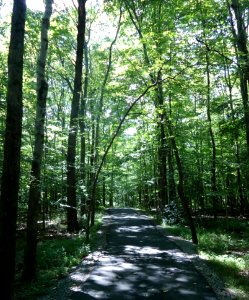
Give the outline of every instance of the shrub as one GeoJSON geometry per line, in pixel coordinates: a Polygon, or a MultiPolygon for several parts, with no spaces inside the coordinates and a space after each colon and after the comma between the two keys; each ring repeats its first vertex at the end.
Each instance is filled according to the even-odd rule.
{"type": "Polygon", "coordinates": [[[178,206],[175,202],[171,202],[167,205],[166,205],[163,211],[163,217],[162,215],[163,223],[171,225],[180,224],[184,224],[185,222],[184,214],[183,209],[178,206]]]}

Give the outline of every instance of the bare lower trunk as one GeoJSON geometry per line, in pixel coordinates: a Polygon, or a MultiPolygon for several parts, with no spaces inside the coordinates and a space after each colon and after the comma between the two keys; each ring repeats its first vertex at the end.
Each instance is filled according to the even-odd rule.
{"type": "Polygon", "coordinates": [[[76,170],[75,166],[76,154],[76,146],[78,126],[79,106],[80,100],[80,96],[82,92],[82,77],[83,55],[83,50],[85,39],[85,31],[86,11],[85,6],[86,0],[78,0],[78,26],[76,58],[75,67],[75,71],[74,84],[72,104],[71,108],[70,123],[69,135],[68,139],[67,162],[67,230],[70,232],[78,231],[79,229],[77,214],[76,187],[76,170]]]}
{"type": "Polygon", "coordinates": [[[23,112],[22,97],[23,63],[24,43],[24,38],[26,11],[26,0],[14,0],[11,28],[11,32],[9,52],[8,63],[8,78],[7,101],[7,111],[5,135],[3,168],[2,175],[0,203],[0,263],[1,269],[0,273],[1,277],[0,285],[1,295],[2,299],[10,300],[13,296],[13,284],[15,273],[16,235],[16,228],[19,184],[20,168],[20,153],[22,129],[22,114],[23,112]]]}
{"type": "Polygon", "coordinates": [[[85,42],[84,50],[85,70],[84,86],[83,97],[81,98],[80,113],[80,119],[79,123],[80,127],[80,173],[81,184],[84,186],[84,189],[81,193],[81,215],[84,215],[86,212],[86,173],[85,169],[86,151],[86,136],[85,138],[86,130],[85,118],[86,114],[86,103],[88,95],[89,72],[88,51],[88,46],[85,42]]]}
{"type": "Polygon", "coordinates": [[[234,37],[235,41],[235,45],[237,52],[237,56],[239,68],[238,68],[240,80],[240,87],[242,99],[244,110],[244,116],[246,132],[247,150],[247,154],[249,159],[249,112],[248,93],[249,71],[249,62],[248,49],[247,42],[248,44],[247,32],[247,28],[243,19],[243,13],[241,4],[239,0],[232,0],[230,5],[227,0],[230,15],[232,30],[234,37]],[[236,22],[236,26],[233,22],[233,18],[231,8],[234,12],[236,22]]]}
{"type": "Polygon", "coordinates": [[[192,217],[191,212],[189,205],[189,202],[186,196],[184,182],[184,176],[182,164],[178,149],[175,138],[172,126],[170,120],[169,120],[166,115],[166,121],[169,132],[171,139],[172,148],[174,152],[175,157],[178,171],[179,181],[178,186],[177,188],[179,197],[185,213],[186,217],[191,233],[192,237],[192,241],[194,244],[198,244],[198,239],[194,222],[192,217]]]}
{"type": "Polygon", "coordinates": [[[162,79],[162,75],[160,71],[159,74],[159,80],[158,85],[156,91],[156,107],[159,111],[158,116],[159,121],[158,122],[159,140],[158,159],[159,181],[158,191],[159,200],[159,204],[160,208],[162,208],[168,203],[168,199],[167,176],[167,153],[165,127],[165,120],[164,103],[162,83],[161,81],[162,79]]]}

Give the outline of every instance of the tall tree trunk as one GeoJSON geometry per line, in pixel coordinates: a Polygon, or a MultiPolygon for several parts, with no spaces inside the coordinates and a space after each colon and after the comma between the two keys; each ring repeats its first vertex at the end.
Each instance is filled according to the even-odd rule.
{"type": "Polygon", "coordinates": [[[48,88],[48,84],[45,77],[45,71],[47,54],[48,44],[48,32],[50,24],[50,18],[52,14],[52,6],[53,0],[46,0],[45,5],[45,11],[42,19],[40,52],[37,64],[37,98],[36,109],[35,132],[35,139],[34,148],[31,171],[31,178],[28,203],[27,224],[27,229],[26,244],[24,254],[24,264],[23,279],[29,281],[35,279],[36,275],[36,263],[37,241],[37,224],[39,213],[40,195],[41,197],[40,187],[40,183],[42,159],[44,144],[44,128],[46,112],[46,107],[48,88]]]}
{"type": "Polygon", "coordinates": [[[81,183],[84,187],[84,189],[81,193],[81,215],[85,215],[86,205],[86,173],[85,169],[86,151],[86,136],[85,138],[86,130],[85,118],[86,112],[86,103],[88,95],[89,72],[88,50],[88,46],[86,42],[85,41],[84,50],[85,71],[84,84],[83,97],[81,97],[80,112],[80,119],[79,123],[80,127],[80,175],[81,183]]]}
{"type": "MultiPolygon", "coordinates": [[[[239,68],[240,88],[242,99],[244,111],[244,117],[246,133],[247,151],[247,159],[249,159],[249,111],[248,94],[249,72],[249,63],[248,42],[247,27],[243,19],[243,14],[241,4],[239,0],[231,0],[231,7],[227,0],[227,2],[230,14],[231,26],[235,42],[235,49],[237,52],[237,57],[239,68]],[[233,16],[231,10],[231,8],[233,9],[236,21],[236,26],[233,21],[233,16]]],[[[243,195],[243,191],[241,181],[241,175],[238,167],[237,174],[237,178],[239,186],[240,202],[242,213],[244,212],[244,208],[246,204],[246,200],[243,195]]],[[[239,153],[237,144],[237,154],[239,153]]],[[[245,175],[248,177],[248,174],[245,175]]]]}
{"type": "Polygon", "coordinates": [[[189,227],[191,232],[192,240],[193,244],[198,244],[198,239],[194,222],[191,213],[188,200],[185,192],[184,177],[182,162],[180,157],[178,148],[176,142],[175,137],[171,123],[170,119],[166,116],[166,122],[169,132],[173,151],[175,156],[179,179],[178,188],[178,192],[181,203],[184,210],[189,227]]]}
{"type": "Polygon", "coordinates": [[[248,93],[249,71],[249,62],[248,49],[247,42],[248,44],[247,32],[247,28],[244,22],[242,8],[239,0],[231,0],[231,7],[227,0],[229,10],[233,35],[236,43],[238,63],[239,67],[240,87],[243,105],[244,111],[244,116],[246,133],[247,151],[247,156],[249,160],[249,112],[248,93]],[[231,8],[233,9],[236,21],[236,26],[233,22],[233,18],[231,8]]]}
{"type": "Polygon", "coordinates": [[[102,180],[103,180],[102,189],[102,204],[104,208],[106,205],[106,182],[105,175],[103,175],[102,180]]]}
{"type": "MultiPolygon", "coordinates": [[[[164,110],[165,108],[163,87],[162,78],[162,72],[163,71],[159,70],[157,79],[158,83],[156,91],[156,100],[155,104],[158,111],[158,116],[159,138],[158,164],[159,174],[159,183],[160,183],[158,188],[159,192],[159,197],[160,207],[163,208],[168,202],[168,196],[167,173],[167,147],[166,138],[167,138],[165,130],[165,114],[164,110]]],[[[158,21],[155,22],[156,29],[155,32],[160,35],[162,32],[162,22],[163,18],[162,13],[162,1],[159,1],[157,5],[155,5],[153,15],[154,13],[154,19],[158,21]]],[[[163,52],[162,46],[160,42],[156,38],[155,43],[159,57],[162,58],[163,52]]]]}
{"type": "Polygon", "coordinates": [[[78,231],[79,229],[77,214],[76,187],[76,171],[75,167],[76,153],[76,146],[78,126],[79,106],[80,100],[80,96],[82,92],[82,77],[83,69],[82,71],[83,61],[83,51],[85,40],[85,30],[86,14],[86,10],[85,6],[86,0],[78,0],[78,25],[76,57],[75,68],[75,72],[73,94],[71,109],[70,122],[70,126],[68,139],[67,160],[67,230],[70,232],[78,231]]]}
{"type": "Polygon", "coordinates": [[[210,139],[212,147],[212,151],[211,170],[211,180],[212,200],[213,212],[215,219],[217,216],[217,197],[216,172],[216,147],[215,138],[212,126],[212,121],[210,107],[210,83],[211,85],[210,78],[210,61],[209,56],[208,49],[206,49],[206,66],[207,86],[207,93],[206,97],[207,109],[208,131],[209,131],[210,139]]]}
{"type": "Polygon", "coordinates": [[[24,42],[25,23],[26,13],[26,0],[14,0],[11,27],[11,33],[9,50],[8,63],[7,110],[5,135],[4,150],[4,156],[2,176],[0,202],[0,263],[1,269],[0,273],[1,277],[0,283],[1,295],[2,299],[10,300],[13,296],[13,284],[15,273],[16,236],[16,225],[17,217],[18,197],[20,170],[20,153],[22,129],[22,121],[23,107],[22,100],[23,64],[24,42]]]}
{"type": "Polygon", "coordinates": [[[114,204],[113,198],[114,182],[114,169],[112,164],[111,174],[110,187],[109,202],[109,207],[111,207],[112,208],[114,204]]]}
{"type": "Polygon", "coordinates": [[[227,59],[225,59],[224,64],[224,68],[225,80],[227,84],[229,93],[228,95],[229,97],[229,104],[231,112],[232,120],[235,132],[234,133],[234,141],[236,150],[235,157],[236,155],[237,169],[237,182],[238,194],[240,206],[240,211],[242,215],[244,214],[245,206],[246,205],[245,201],[245,197],[243,193],[242,178],[241,178],[240,157],[240,147],[238,138],[239,136],[239,130],[235,124],[236,120],[233,102],[232,85],[230,72],[228,62],[227,64],[227,59]]]}
{"type": "MultiPolygon", "coordinates": [[[[171,143],[168,143],[168,167],[169,173],[168,177],[169,185],[169,200],[172,201],[176,201],[176,186],[175,182],[174,175],[175,170],[174,169],[173,152],[171,143]]],[[[171,109],[172,103],[171,104],[172,99],[172,96],[170,92],[169,97],[169,116],[171,119],[172,115],[172,107],[171,109]]]]}
{"type": "Polygon", "coordinates": [[[210,92],[211,88],[210,73],[210,62],[209,49],[206,42],[206,26],[207,28],[205,16],[203,11],[202,2],[197,2],[198,8],[200,10],[201,14],[201,21],[203,33],[206,49],[205,53],[206,63],[206,78],[207,82],[206,91],[206,109],[207,113],[208,129],[209,134],[212,148],[211,171],[211,191],[212,195],[211,195],[213,210],[214,217],[216,218],[217,214],[217,200],[216,171],[216,148],[214,132],[212,126],[212,121],[210,107],[211,94],[210,92]]]}
{"type": "Polygon", "coordinates": [[[166,164],[167,160],[167,148],[166,144],[165,123],[164,100],[163,96],[162,81],[162,75],[160,71],[159,72],[158,85],[156,91],[156,108],[159,110],[158,115],[159,144],[158,155],[158,159],[159,181],[158,191],[159,199],[159,204],[160,208],[162,208],[168,203],[168,199],[167,176],[167,168],[166,164]]]}

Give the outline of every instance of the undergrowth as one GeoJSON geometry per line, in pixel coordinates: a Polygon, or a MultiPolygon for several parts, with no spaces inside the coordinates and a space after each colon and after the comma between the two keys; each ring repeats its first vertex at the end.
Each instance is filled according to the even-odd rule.
{"type": "MultiPolygon", "coordinates": [[[[22,300],[28,300],[35,299],[39,296],[48,292],[49,288],[55,286],[58,280],[62,278],[68,274],[72,268],[80,263],[84,257],[88,255],[91,250],[95,246],[96,240],[95,236],[100,226],[102,217],[102,213],[97,215],[95,225],[91,228],[90,239],[90,244],[86,244],[85,233],[73,234],[68,234],[65,232],[61,235],[61,228],[57,230],[60,234],[51,234],[49,238],[43,238],[38,242],[37,257],[37,280],[31,283],[24,283],[21,279],[21,270],[17,270],[16,281],[16,294],[15,299],[22,300]]],[[[22,251],[19,251],[18,256],[23,256],[22,251]]],[[[22,239],[19,243],[23,243],[22,239]]]]}
{"type": "MultiPolygon", "coordinates": [[[[210,267],[217,273],[224,282],[227,288],[235,299],[242,300],[248,299],[249,291],[249,225],[249,221],[244,219],[222,218],[215,220],[211,218],[198,218],[196,221],[197,232],[199,240],[198,250],[201,258],[205,259],[210,267]]],[[[186,239],[190,240],[191,236],[187,226],[180,224],[171,225],[163,224],[171,234],[179,235],[186,239]]]]}

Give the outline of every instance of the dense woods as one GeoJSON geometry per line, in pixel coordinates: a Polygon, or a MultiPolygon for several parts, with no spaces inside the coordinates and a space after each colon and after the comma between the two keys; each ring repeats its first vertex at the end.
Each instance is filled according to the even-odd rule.
{"type": "Polygon", "coordinates": [[[12,287],[15,272],[16,230],[24,227],[27,233],[23,269],[23,280],[30,281],[36,278],[36,258],[38,229],[44,229],[56,219],[67,224],[67,230],[71,233],[84,229],[88,238],[90,228],[94,225],[96,209],[103,207],[122,206],[139,207],[160,213],[166,205],[173,202],[183,209],[191,232],[193,244],[198,242],[194,218],[201,215],[231,217],[249,217],[249,110],[248,93],[249,71],[248,42],[248,0],[173,1],[169,0],[116,0],[94,1],[79,0],[74,3],[46,0],[42,11],[26,8],[25,0],[14,0],[11,20],[6,1],[0,1],[0,13],[4,16],[0,22],[1,49],[0,54],[0,171],[1,179],[0,218],[0,250],[2,291],[6,291],[4,299],[11,299],[12,287]]]}

